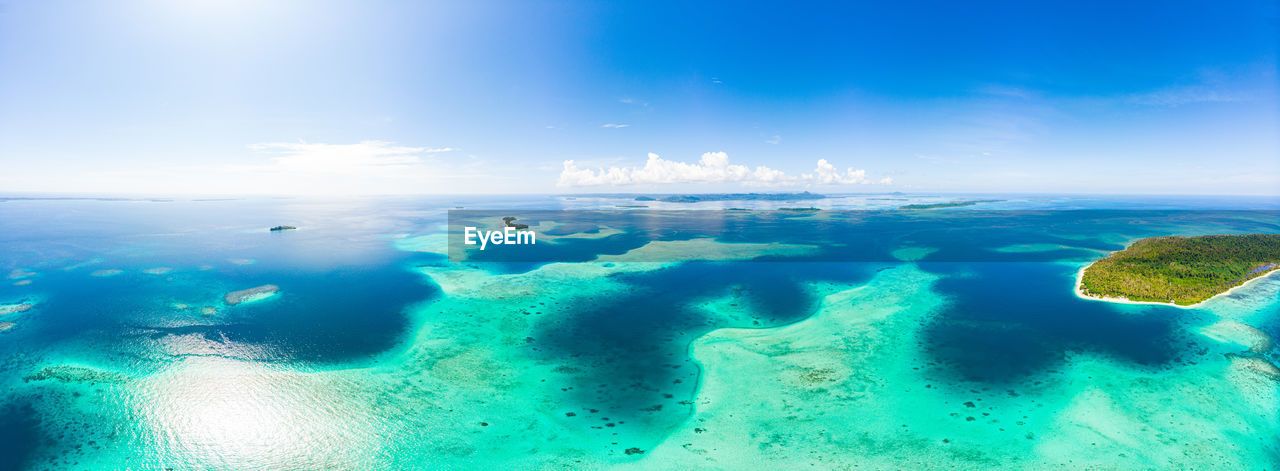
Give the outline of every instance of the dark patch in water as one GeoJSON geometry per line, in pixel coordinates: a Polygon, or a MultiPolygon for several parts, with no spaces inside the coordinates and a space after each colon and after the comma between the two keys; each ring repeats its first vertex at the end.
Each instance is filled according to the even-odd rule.
{"type": "Polygon", "coordinates": [[[31,457],[31,453],[39,446],[43,435],[39,425],[39,421],[36,413],[29,403],[22,402],[8,404],[0,408],[0,470],[12,470],[23,469],[31,457]]]}
{"type": "Polygon", "coordinates": [[[57,292],[40,305],[39,315],[24,320],[40,344],[51,345],[67,339],[90,337],[103,344],[102,352],[124,352],[136,347],[130,337],[138,331],[180,334],[199,333],[206,339],[264,346],[273,360],[285,361],[332,362],[368,357],[391,348],[406,334],[405,306],[440,295],[437,287],[426,284],[421,276],[405,270],[398,261],[384,265],[344,267],[319,273],[298,272],[290,267],[245,267],[233,278],[216,271],[182,271],[168,278],[131,272],[108,278],[88,278],[84,272],[48,272],[41,281],[44,286],[57,286],[57,292]],[[282,291],[268,300],[232,306],[221,304],[221,293],[266,284],[277,284],[282,291]],[[203,317],[199,312],[202,306],[216,306],[218,314],[203,317]],[[171,307],[171,301],[191,304],[191,309],[179,310],[171,307]],[[168,321],[179,323],[198,322],[202,324],[166,328],[168,321]]]}
{"type": "Polygon", "coordinates": [[[1087,350],[1107,354],[1119,360],[1150,367],[1162,367],[1178,360],[1185,351],[1187,337],[1178,326],[1196,313],[1178,309],[1153,306],[1150,313],[1126,314],[1118,312],[1113,304],[1076,299],[1071,290],[1075,271],[1069,266],[1040,263],[976,263],[972,264],[922,264],[923,269],[946,276],[935,287],[951,301],[924,329],[924,345],[932,356],[956,375],[967,380],[996,383],[1014,382],[1059,367],[1068,351],[1087,350]]]}
{"type": "Polygon", "coordinates": [[[574,371],[569,383],[560,388],[585,414],[598,410],[607,417],[654,424],[658,427],[670,426],[690,412],[700,370],[687,354],[688,343],[715,328],[727,327],[722,320],[709,318],[702,311],[687,307],[693,301],[737,292],[743,301],[742,311],[755,313],[760,324],[754,326],[750,320],[732,327],[769,327],[797,321],[812,315],[817,302],[799,282],[811,280],[834,280],[852,284],[867,279],[873,271],[869,265],[825,263],[759,263],[743,264],[695,262],[653,272],[619,275],[619,279],[635,288],[624,296],[585,302],[571,309],[563,324],[541,325],[543,331],[536,335],[547,360],[572,363],[561,371],[574,371]]]}

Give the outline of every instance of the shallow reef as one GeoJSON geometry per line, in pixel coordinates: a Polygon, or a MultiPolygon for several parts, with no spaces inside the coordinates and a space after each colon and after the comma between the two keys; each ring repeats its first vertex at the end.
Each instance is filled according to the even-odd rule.
{"type": "MultiPolygon", "coordinates": [[[[654,241],[585,262],[518,265],[446,262],[443,233],[394,238],[392,246],[415,257],[396,272],[438,294],[406,307],[403,336],[388,350],[344,361],[279,361],[269,342],[245,342],[237,325],[271,307],[295,303],[303,288],[268,272],[230,281],[214,278],[221,269],[253,272],[274,262],[171,272],[178,282],[139,275],[157,286],[187,283],[193,291],[149,298],[163,322],[129,324],[131,349],[102,353],[91,341],[4,359],[0,368],[19,373],[0,384],[0,392],[39,416],[31,433],[50,439],[28,461],[33,469],[477,469],[987,469],[1274,469],[1280,452],[1280,375],[1270,323],[1280,308],[1280,279],[1261,280],[1194,310],[1091,302],[1073,297],[1074,265],[957,263],[929,266],[929,257],[947,250],[912,239],[884,249],[893,258],[874,263],[744,262],[762,257],[803,257],[819,250],[814,245],[724,241],[706,237],[654,241]],[[1108,349],[1084,342],[1042,343],[1044,325],[1016,324],[996,317],[992,303],[1010,302],[998,286],[964,299],[955,291],[983,283],[1025,278],[1038,273],[1064,296],[1044,301],[1052,307],[1109,328],[1163,319],[1152,338],[1179,340],[1160,361],[1140,362],[1130,349],[1108,349]],[[931,335],[939,325],[961,325],[955,332],[1001,332],[1008,336],[965,340],[1019,343],[1053,358],[1016,375],[975,379],[931,335]],[[254,307],[226,308],[280,295],[269,281],[288,287],[287,295],[254,307]]],[[[557,244],[617,235],[610,227],[587,233],[565,230],[557,244]]],[[[1005,246],[1007,252],[1057,251],[1066,245],[1033,241],[1005,246]]],[[[50,299],[22,293],[6,300],[40,307],[32,322],[45,317],[50,299]]],[[[25,317],[6,340],[21,339],[30,331],[25,317]]],[[[127,277],[85,284],[105,291],[127,277]]],[[[1020,316],[1051,315],[1030,304],[1020,316]]]]}
{"type": "Polygon", "coordinates": [[[280,290],[278,286],[269,284],[231,292],[226,294],[223,299],[226,304],[234,306],[235,305],[263,300],[271,297],[277,294],[280,290]]]}

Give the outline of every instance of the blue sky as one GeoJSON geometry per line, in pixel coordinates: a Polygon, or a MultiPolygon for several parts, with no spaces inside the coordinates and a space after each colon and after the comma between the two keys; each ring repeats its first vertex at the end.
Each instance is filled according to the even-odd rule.
{"type": "Polygon", "coordinates": [[[881,4],[768,4],[661,2],[207,2],[2,2],[0,11],[0,191],[123,193],[516,193],[742,191],[1280,194],[1280,14],[1274,2],[1059,3],[885,2],[881,4]]]}

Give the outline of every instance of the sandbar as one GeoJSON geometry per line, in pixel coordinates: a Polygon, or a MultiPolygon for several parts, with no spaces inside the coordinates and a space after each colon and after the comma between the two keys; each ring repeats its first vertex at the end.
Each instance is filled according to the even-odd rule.
{"type": "Polygon", "coordinates": [[[20,304],[0,305],[0,315],[4,315],[9,314],[23,312],[30,309],[34,306],[29,303],[18,303],[20,304]]]}
{"type": "Polygon", "coordinates": [[[224,302],[229,305],[234,305],[266,299],[276,294],[279,290],[278,286],[269,284],[243,290],[231,292],[224,296],[224,302]]]}

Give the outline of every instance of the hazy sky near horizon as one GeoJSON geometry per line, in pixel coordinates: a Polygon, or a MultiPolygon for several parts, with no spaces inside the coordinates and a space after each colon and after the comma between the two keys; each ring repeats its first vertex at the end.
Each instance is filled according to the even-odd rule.
{"type": "Polygon", "coordinates": [[[1231,194],[1280,195],[1280,13],[1275,2],[1011,2],[779,3],[637,2],[39,1],[0,1],[0,192],[288,194],[771,191],[861,192],[902,191],[1231,194]]]}

